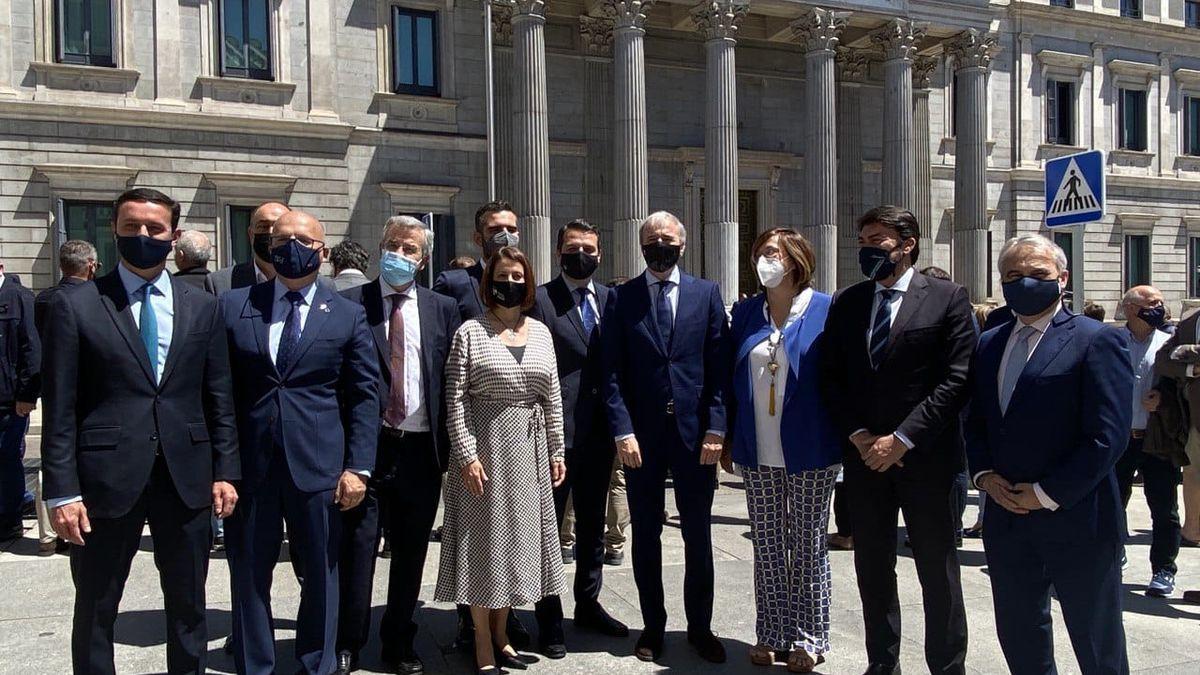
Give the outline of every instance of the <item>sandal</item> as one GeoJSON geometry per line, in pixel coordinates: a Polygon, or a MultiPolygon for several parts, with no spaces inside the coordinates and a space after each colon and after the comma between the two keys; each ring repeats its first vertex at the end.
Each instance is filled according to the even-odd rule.
{"type": "Polygon", "coordinates": [[[787,671],[793,673],[809,673],[813,671],[816,666],[825,662],[824,656],[819,654],[814,656],[803,650],[798,649],[792,652],[787,663],[787,671]]]}
{"type": "Polygon", "coordinates": [[[751,663],[758,666],[772,666],[775,661],[775,652],[768,647],[760,644],[750,648],[749,653],[751,663]]]}

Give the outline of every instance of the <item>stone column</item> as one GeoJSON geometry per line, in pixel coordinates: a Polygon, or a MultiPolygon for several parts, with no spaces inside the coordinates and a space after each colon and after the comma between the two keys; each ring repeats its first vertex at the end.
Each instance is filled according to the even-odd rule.
{"type": "Polygon", "coordinates": [[[180,66],[181,38],[180,15],[180,4],[178,0],[155,0],[153,9],[154,13],[155,79],[155,104],[179,107],[184,107],[180,66]]]}
{"type": "Polygon", "coordinates": [[[835,78],[835,58],[840,34],[847,24],[849,12],[837,12],[819,8],[808,8],[791,25],[805,52],[806,70],[805,97],[806,101],[804,227],[816,254],[815,288],[829,293],[837,288],[837,196],[837,88],[835,78]]]}
{"type": "Polygon", "coordinates": [[[12,25],[11,0],[0,0],[0,97],[15,97],[18,93],[12,88],[13,78],[13,47],[14,43],[12,25]]]}
{"type": "Polygon", "coordinates": [[[492,22],[494,57],[493,66],[494,96],[494,116],[496,159],[496,198],[511,202],[514,198],[513,169],[514,165],[513,124],[513,66],[511,5],[493,1],[492,22]]]}
{"type": "Polygon", "coordinates": [[[538,284],[550,279],[551,272],[549,147],[544,29],[545,21],[545,0],[515,0],[512,19],[514,59],[513,70],[513,139],[515,151],[514,179],[514,206],[518,211],[522,242],[521,247],[529,258],[538,284]]]}
{"type": "Polygon", "coordinates": [[[583,216],[600,229],[603,254],[598,274],[601,279],[610,279],[620,266],[615,255],[619,239],[624,238],[624,232],[613,228],[613,184],[612,179],[614,166],[613,119],[612,109],[614,82],[612,61],[613,45],[613,21],[608,17],[579,16],[584,62],[584,85],[586,100],[584,111],[584,134],[586,153],[584,168],[583,216]]]}
{"type": "Polygon", "coordinates": [[[987,152],[988,100],[987,74],[996,48],[996,41],[993,36],[975,29],[969,29],[950,39],[946,49],[954,62],[958,85],[956,93],[955,195],[953,274],[956,280],[965,286],[972,301],[979,302],[986,298],[990,268],[987,251],[989,232],[987,186],[987,152]]]}
{"type": "Polygon", "coordinates": [[[735,52],[737,26],[748,11],[748,3],[716,0],[694,7],[692,17],[706,41],[706,112],[704,214],[704,275],[720,284],[722,298],[728,306],[737,300],[739,275],[737,107],[735,52]]]}
{"type": "Polygon", "coordinates": [[[869,71],[870,62],[866,51],[839,47],[837,64],[840,85],[837,103],[839,118],[837,126],[838,141],[839,207],[839,263],[837,287],[841,288],[863,280],[857,261],[857,219],[864,211],[864,174],[862,150],[862,113],[863,83],[869,71]]]}
{"type": "Polygon", "coordinates": [[[934,243],[936,239],[932,217],[932,198],[931,167],[932,155],[930,143],[930,118],[929,101],[931,76],[938,64],[937,58],[920,57],[913,64],[913,82],[914,90],[913,111],[915,159],[914,167],[915,183],[913,211],[919,221],[922,235],[920,242],[921,260],[929,264],[937,264],[934,260],[934,243]]]}
{"type": "Polygon", "coordinates": [[[926,25],[900,18],[888,20],[886,25],[872,34],[872,40],[884,50],[884,124],[882,190],[882,202],[913,209],[915,197],[915,155],[912,110],[912,67],[918,42],[924,37],[926,25]]]}
{"type": "MultiPolygon", "coordinates": [[[[309,117],[331,121],[337,121],[336,102],[337,93],[336,76],[336,57],[334,12],[331,0],[308,0],[307,7],[308,48],[309,94],[309,117]]],[[[279,64],[281,68],[288,68],[290,64],[279,64]]]]}
{"type": "Polygon", "coordinates": [[[633,277],[643,268],[638,231],[641,223],[649,213],[648,192],[648,151],[644,51],[645,20],[655,0],[607,0],[615,21],[613,41],[614,149],[613,160],[614,232],[610,249],[616,275],[633,277]]]}

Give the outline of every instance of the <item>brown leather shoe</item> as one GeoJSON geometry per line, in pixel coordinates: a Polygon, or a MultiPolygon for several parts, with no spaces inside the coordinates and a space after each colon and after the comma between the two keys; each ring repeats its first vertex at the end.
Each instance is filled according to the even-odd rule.
{"type": "Polygon", "coordinates": [[[854,549],[853,536],[832,534],[828,536],[828,548],[834,550],[849,551],[854,549]]]}

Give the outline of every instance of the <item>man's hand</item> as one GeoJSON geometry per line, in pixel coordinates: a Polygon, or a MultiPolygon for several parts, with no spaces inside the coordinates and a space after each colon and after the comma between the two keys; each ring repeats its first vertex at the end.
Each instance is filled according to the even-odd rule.
{"type": "Polygon", "coordinates": [[[53,510],[52,518],[54,531],[62,538],[73,544],[81,546],[85,545],[83,535],[91,533],[91,528],[87,513],[87,508],[81,500],[60,506],[53,510]]]}
{"type": "Polygon", "coordinates": [[[484,484],[489,480],[480,461],[477,459],[465,465],[459,470],[464,484],[469,493],[477,497],[482,497],[484,484]]]}
{"type": "Polygon", "coordinates": [[[1019,506],[1027,511],[1040,510],[1044,508],[1032,484],[1028,483],[1017,483],[1012,490],[1012,497],[1014,502],[1019,506]]]}
{"type": "Polygon", "coordinates": [[[702,445],[700,459],[701,465],[715,465],[720,458],[724,444],[724,440],[722,436],[710,433],[705,435],[702,445]]]}
{"type": "Polygon", "coordinates": [[[550,465],[552,481],[552,486],[556,488],[560,486],[565,480],[567,473],[565,462],[561,459],[552,459],[550,465]]]}
{"type": "Polygon", "coordinates": [[[871,434],[865,431],[859,431],[849,437],[849,439],[859,452],[861,457],[865,460],[872,447],[879,437],[871,434]]]}
{"type": "Polygon", "coordinates": [[[17,401],[15,407],[15,411],[18,416],[27,417],[32,411],[36,409],[36,402],[27,402],[17,401]]]}
{"type": "Polygon", "coordinates": [[[1157,390],[1151,390],[1142,398],[1142,406],[1147,413],[1156,413],[1161,403],[1161,393],[1157,390]]]}
{"type": "Polygon", "coordinates": [[[1171,360],[1192,364],[1200,362],[1200,344],[1178,345],[1170,355],[1171,360]]]}
{"type": "Polygon", "coordinates": [[[719,461],[721,466],[727,473],[734,474],[734,461],[733,463],[731,444],[727,437],[722,446],[722,450],[719,461]]]}
{"type": "Polygon", "coordinates": [[[635,436],[630,437],[617,442],[617,450],[622,463],[629,468],[639,468],[642,464],[642,459],[638,442],[635,436]]]}
{"type": "Polygon", "coordinates": [[[334,503],[338,504],[343,512],[354,508],[364,499],[366,492],[366,483],[363,477],[349,470],[344,470],[339,480],[335,492],[334,503]]]}
{"type": "Polygon", "coordinates": [[[1013,485],[997,473],[991,472],[981,477],[978,482],[978,486],[982,489],[1000,506],[1013,513],[1023,515],[1029,513],[1027,509],[1016,502],[1013,485]]]}
{"type": "Polygon", "coordinates": [[[237,491],[231,483],[223,481],[215,481],[212,486],[212,496],[213,514],[218,518],[228,518],[233,512],[238,499],[237,491]]]}
{"type": "Polygon", "coordinates": [[[864,458],[866,465],[874,471],[885,472],[894,465],[903,466],[901,459],[908,450],[907,446],[892,434],[877,438],[864,458]]]}

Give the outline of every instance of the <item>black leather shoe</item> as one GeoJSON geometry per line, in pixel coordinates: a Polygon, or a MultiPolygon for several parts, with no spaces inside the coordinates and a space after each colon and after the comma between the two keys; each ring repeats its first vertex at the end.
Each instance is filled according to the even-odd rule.
{"type": "Polygon", "coordinates": [[[901,675],[901,670],[899,664],[894,665],[880,664],[870,664],[864,674],[865,675],[901,675]]]}
{"type": "Polygon", "coordinates": [[[663,650],[663,633],[660,631],[644,631],[638,639],[635,646],[635,656],[640,660],[644,662],[651,662],[656,661],[661,657],[663,650]]]}
{"type": "Polygon", "coordinates": [[[719,641],[715,635],[710,632],[689,634],[688,641],[694,647],[701,658],[712,663],[724,663],[726,660],[726,653],[723,644],[719,641]]]}
{"type": "Polygon", "coordinates": [[[593,631],[609,637],[627,637],[630,633],[626,625],[612,617],[603,607],[597,603],[590,606],[584,605],[577,605],[574,617],[574,622],[577,627],[593,631]]]}
{"type": "Polygon", "coordinates": [[[531,655],[523,654],[518,652],[511,655],[507,654],[498,647],[494,647],[495,663],[500,667],[515,670],[527,670],[529,665],[536,663],[540,660],[531,655]]]}
{"type": "Polygon", "coordinates": [[[510,642],[514,649],[519,650],[528,649],[533,643],[530,634],[521,622],[514,612],[510,611],[508,615],[507,628],[507,634],[510,642]]]}
{"type": "Polygon", "coordinates": [[[538,651],[549,659],[557,660],[565,658],[567,654],[566,644],[561,641],[555,642],[543,642],[539,641],[538,651]]]}
{"type": "Polygon", "coordinates": [[[347,650],[342,650],[337,654],[335,675],[348,675],[358,669],[358,660],[357,655],[347,650]]]}
{"type": "Polygon", "coordinates": [[[381,659],[383,663],[400,675],[418,675],[424,672],[424,665],[413,649],[411,647],[404,649],[385,649],[381,651],[381,659]]]}
{"type": "Polygon", "coordinates": [[[624,553],[620,551],[611,551],[605,553],[604,560],[604,565],[617,566],[622,564],[624,560],[624,553]]]}

